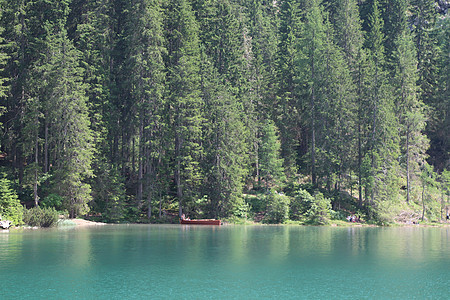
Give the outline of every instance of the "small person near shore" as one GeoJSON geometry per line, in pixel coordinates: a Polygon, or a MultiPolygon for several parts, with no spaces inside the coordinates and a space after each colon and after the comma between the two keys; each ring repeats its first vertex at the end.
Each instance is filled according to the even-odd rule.
{"type": "Polygon", "coordinates": [[[349,222],[356,223],[360,223],[361,221],[360,216],[353,215],[349,215],[348,217],[347,215],[347,221],[349,222]]]}

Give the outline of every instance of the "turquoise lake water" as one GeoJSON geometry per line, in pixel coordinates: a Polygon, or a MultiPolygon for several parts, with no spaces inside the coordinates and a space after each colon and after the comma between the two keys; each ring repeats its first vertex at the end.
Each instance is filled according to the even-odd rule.
{"type": "Polygon", "coordinates": [[[206,299],[331,299],[408,299],[417,298],[449,299],[450,295],[450,228],[355,228],[276,226],[220,226],[144,225],[107,225],[92,227],[74,227],[46,230],[0,231],[0,299],[7,299],[206,299]]]}

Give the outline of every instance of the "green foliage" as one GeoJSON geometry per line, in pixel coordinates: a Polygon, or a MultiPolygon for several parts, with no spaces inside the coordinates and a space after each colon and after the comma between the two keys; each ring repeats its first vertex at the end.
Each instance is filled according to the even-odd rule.
{"type": "Polygon", "coordinates": [[[278,137],[276,133],[276,128],[273,122],[268,120],[264,125],[262,132],[262,136],[259,148],[259,156],[260,174],[261,178],[264,182],[267,190],[271,188],[278,187],[282,187],[284,182],[286,179],[283,166],[283,160],[280,156],[280,151],[281,145],[278,137]]]}
{"type": "Polygon", "coordinates": [[[287,171],[295,174],[296,166],[298,140],[296,140],[296,136],[301,130],[301,125],[305,122],[303,121],[305,108],[303,104],[300,108],[298,104],[300,96],[298,92],[299,85],[298,78],[301,73],[298,72],[298,45],[301,34],[303,24],[300,19],[301,10],[299,6],[299,1],[295,0],[280,1],[279,11],[278,44],[276,56],[275,83],[275,101],[269,104],[268,108],[274,116],[272,117],[280,131],[281,151],[287,171]]]}
{"type": "Polygon", "coordinates": [[[315,202],[314,201],[314,197],[307,191],[301,188],[299,188],[299,189],[295,194],[291,201],[289,215],[291,220],[300,220],[302,219],[304,214],[311,208],[311,203],[315,202]]]}
{"type": "Polygon", "coordinates": [[[313,197],[310,203],[310,207],[306,213],[307,217],[309,218],[309,222],[313,224],[319,224],[323,225],[328,223],[330,219],[331,204],[330,199],[326,198],[322,193],[316,192],[313,197]]]}
{"type": "Polygon", "coordinates": [[[40,200],[40,205],[44,208],[53,208],[57,210],[61,210],[64,199],[64,198],[59,195],[55,194],[48,194],[41,202],[40,200]]]}
{"type": "Polygon", "coordinates": [[[255,194],[257,195],[250,194],[246,194],[244,198],[250,209],[251,213],[255,214],[256,213],[260,213],[265,211],[267,206],[264,195],[262,194],[255,194]]]}
{"type": "MultiPolygon", "coordinates": [[[[249,212],[259,219],[266,211],[282,211],[282,202],[259,195],[242,199],[242,194],[258,193],[262,187],[281,190],[291,197],[290,217],[297,221],[326,222],[327,216],[320,217],[322,199],[311,196],[318,190],[338,208],[342,205],[346,211],[367,210],[370,221],[393,222],[408,204],[414,211],[435,222],[445,205],[446,181],[440,176],[438,192],[435,175],[420,176],[427,162],[440,174],[447,166],[450,152],[449,39],[449,16],[437,13],[432,0],[334,0],[330,2],[315,0],[287,0],[273,1],[251,0],[131,0],[127,1],[79,0],[14,1],[0,0],[0,123],[2,127],[0,162],[7,169],[21,202],[67,210],[72,217],[91,211],[108,221],[162,222],[172,220],[175,208],[201,217],[244,218],[249,212]]],[[[285,218],[269,215],[270,222],[280,222],[285,218]]]]}
{"type": "Polygon", "coordinates": [[[125,186],[122,178],[117,169],[103,161],[96,161],[96,169],[95,184],[93,184],[93,197],[94,201],[91,205],[91,210],[102,215],[107,222],[119,222],[124,219],[125,211],[125,201],[126,197],[125,190],[125,186]]]}
{"type": "Polygon", "coordinates": [[[4,177],[0,179],[0,215],[2,220],[7,220],[11,221],[13,225],[22,225],[23,208],[21,204],[15,191],[11,187],[11,181],[4,177]]]}
{"type": "Polygon", "coordinates": [[[168,101],[171,108],[169,112],[171,133],[174,143],[172,154],[173,168],[179,204],[179,215],[182,216],[183,202],[196,197],[198,192],[198,184],[202,176],[199,166],[203,150],[201,142],[201,126],[203,119],[201,111],[204,105],[203,100],[200,96],[200,59],[199,28],[189,2],[185,0],[171,0],[166,5],[167,22],[165,27],[168,53],[166,58],[167,76],[166,84],[168,93],[168,101]]]}
{"type": "MultiPolygon", "coordinates": [[[[5,49],[7,45],[6,44],[4,39],[2,35],[3,35],[4,28],[0,25],[0,99],[4,98],[6,95],[7,90],[8,92],[8,79],[4,74],[4,69],[6,64],[9,57],[5,49]]],[[[5,112],[4,111],[5,107],[4,106],[0,106],[0,115],[5,112]]],[[[0,5],[2,8],[4,4],[3,1],[0,1],[0,5]]],[[[3,9],[0,12],[0,18],[2,17],[3,9]]]]}
{"type": "Polygon", "coordinates": [[[287,196],[272,190],[271,192],[264,197],[267,207],[266,213],[264,218],[264,222],[277,224],[282,223],[289,218],[289,210],[290,198],[287,196]]]}
{"type": "Polygon", "coordinates": [[[52,227],[56,226],[58,222],[59,214],[57,210],[53,207],[47,208],[33,207],[35,208],[28,209],[24,211],[23,219],[24,223],[30,226],[37,227],[52,227]]]}
{"type": "Polygon", "coordinates": [[[238,202],[237,200],[234,205],[233,216],[239,219],[247,219],[250,212],[250,205],[242,198],[238,198],[238,202]]]}

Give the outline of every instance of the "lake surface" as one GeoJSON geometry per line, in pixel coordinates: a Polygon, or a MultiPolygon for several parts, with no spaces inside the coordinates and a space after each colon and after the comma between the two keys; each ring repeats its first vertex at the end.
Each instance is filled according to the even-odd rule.
{"type": "Polygon", "coordinates": [[[0,299],[164,299],[185,298],[254,299],[258,298],[299,299],[352,299],[366,298],[373,299],[450,298],[450,228],[355,228],[276,226],[230,226],[134,225],[108,225],[92,227],[75,227],[44,230],[35,230],[0,232],[0,299]]]}

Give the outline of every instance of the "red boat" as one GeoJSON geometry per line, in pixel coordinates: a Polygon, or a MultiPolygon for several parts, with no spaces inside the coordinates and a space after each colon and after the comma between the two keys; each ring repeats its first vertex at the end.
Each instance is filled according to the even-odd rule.
{"type": "Polygon", "coordinates": [[[210,219],[196,219],[192,220],[188,219],[180,219],[180,224],[193,225],[221,225],[221,221],[220,220],[210,219]]]}

